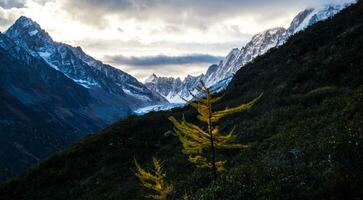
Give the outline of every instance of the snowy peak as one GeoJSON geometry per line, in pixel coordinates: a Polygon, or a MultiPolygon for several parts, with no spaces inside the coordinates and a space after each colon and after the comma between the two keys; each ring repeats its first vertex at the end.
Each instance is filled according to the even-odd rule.
{"type": "Polygon", "coordinates": [[[238,48],[235,48],[231,50],[228,54],[223,60],[222,62],[224,63],[228,63],[232,61],[237,55],[238,57],[238,55],[240,51],[238,48]]]}
{"type": "Polygon", "coordinates": [[[196,76],[188,75],[182,82],[180,78],[166,77],[158,77],[157,75],[153,74],[149,76],[145,82],[145,85],[152,91],[158,93],[168,100],[171,103],[185,103],[183,99],[189,100],[193,97],[190,94],[190,92],[194,92],[195,94],[196,88],[204,76],[203,74],[196,76]]]}
{"type": "MultiPolygon", "coordinates": [[[[167,101],[158,94],[154,93],[141,83],[137,79],[126,73],[109,65],[103,63],[86,54],[80,47],[74,47],[70,45],[53,41],[49,34],[40,27],[39,24],[28,18],[23,16],[18,19],[6,32],[6,36],[15,42],[17,46],[23,48],[33,56],[43,60],[51,67],[59,71],[79,85],[87,89],[95,99],[107,106],[107,110],[120,110],[120,107],[129,107],[132,109],[137,109],[143,106],[147,106],[166,102],[167,101]]],[[[99,114],[105,115],[103,112],[99,114]]]]}
{"type": "Polygon", "coordinates": [[[300,12],[296,17],[295,16],[292,22],[291,22],[289,27],[288,30],[289,33],[292,34],[295,32],[297,31],[295,30],[301,29],[301,25],[303,22],[308,16],[310,14],[315,10],[311,8],[309,9],[305,9],[305,10],[300,12]]]}
{"type": "MultiPolygon", "coordinates": [[[[290,37],[296,33],[318,22],[329,18],[335,15],[341,10],[352,3],[347,3],[349,4],[330,5],[306,9],[298,14],[292,21],[288,29],[281,27],[277,27],[266,30],[253,36],[249,42],[240,49],[236,48],[232,49],[224,59],[219,62],[219,64],[215,64],[210,66],[204,76],[195,77],[189,76],[182,82],[182,87],[175,91],[169,91],[162,94],[165,97],[171,102],[178,102],[178,98],[176,98],[176,94],[188,100],[188,98],[198,84],[201,79],[208,87],[225,88],[232,79],[235,73],[248,63],[252,61],[257,57],[266,53],[272,48],[278,47],[284,44],[288,39],[290,37]]],[[[148,82],[152,82],[156,79],[161,79],[155,75],[153,75],[148,78],[148,82]]],[[[156,81],[153,85],[157,85],[159,81],[156,81]]],[[[150,86],[149,89],[154,90],[150,86]]],[[[166,88],[165,83],[163,88],[166,88]]]]}
{"type": "Polygon", "coordinates": [[[257,44],[261,43],[268,38],[281,35],[282,32],[283,34],[286,30],[285,28],[281,27],[277,27],[269,29],[257,34],[252,37],[251,43],[257,44]]]}
{"type": "Polygon", "coordinates": [[[31,19],[27,17],[23,16],[22,16],[18,18],[14,24],[15,25],[22,27],[34,26],[38,26],[39,28],[39,25],[31,19]]]}
{"type": "Polygon", "coordinates": [[[278,27],[270,29],[269,29],[261,33],[259,33],[252,37],[251,41],[244,47],[243,47],[241,51],[245,54],[245,60],[243,64],[245,64],[259,55],[263,54],[269,50],[270,48],[278,46],[287,38],[286,33],[286,29],[282,27],[278,27]]]}
{"type": "Polygon", "coordinates": [[[256,57],[263,54],[273,47],[279,46],[285,41],[287,37],[286,33],[286,29],[281,27],[277,27],[264,31],[253,36],[250,42],[249,42],[240,50],[237,48],[232,49],[230,53],[219,63],[218,67],[214,66],[207,71],[206,75],[203,79],[207,86],[211,86],[227,78],[232,76],[244,65],[252,60],[256,57]]]}
{"type": "Polygon", "coordinates": [[[6,35],[7,35],[13,39],[17,44],[22,42],[19,38],[20,38],[28,40],[32,40],[35,45],[42,45],[47,44],[53,42],[52,38],[49,35],[46,31],[41,28],[39,24],[31,19],[24,16],[21,16],[21,17],[17,19],[15,23],[6,31],[6,35]]]}
{"type": "Polygon", "coordinates": [[[152,83],[157,81],[158,78],[154,73],[148,77],[144,82],[145,83],[152,83]]]}
{"type": "Polygon", "coordinates": [[[216,72],[215,71],[218,69],[218,65],[216,64],[212,64],[214,65],[209,66],[207,71],[205,75],[207,77],[208,77],[212,74],[216,72]]]}
{"type": "Polygon", "coordinates": [[[262,55],[272,48],[278,47],[282,45],[287,41],[289,37],[302,30],[320,21],[330,18],[349,5],[349,4],[330,5],[306,9],[298,14],[292,21],[289,28],[287,30],[282,27],[278,27],[266,30],[253,36],[251,40],[244,46],[240,50],[234,49],[226,56],[224,60],[219,63],[218,67],[214,66],[208,70],[203,80],[204,80],[207,86],[211,86],[215,84],[219,84],[222,82],[228,84],[228,80],[242,67],[246,64],[250,62],[258,56],[262,55]]]}
{"type": "Polygon", "coordinates": [[[165,98],[170,102],[171,101],[170,97],[175,95],[177,92],[181,90],[182,86],[182,82],[179,78],[165,77],[158,77],[157,75],[153,74],[148,77],[148,78],[145,82],[146,87],[152,91],[159,94],[165,98]]]}
{"type": "Polygon", "coordinates": [[[352,3],[347,3],[343,4],[329,5],[322,6],[315,8],[310,8],[306,9],[298,14],[292,21],[288,30],[289,35],[291,35],[303,30],[309,26],[310,26],[320,21],[326,20],[327,19],[333,16],[339,12],[343,9],[351,4],[352,3]]]}

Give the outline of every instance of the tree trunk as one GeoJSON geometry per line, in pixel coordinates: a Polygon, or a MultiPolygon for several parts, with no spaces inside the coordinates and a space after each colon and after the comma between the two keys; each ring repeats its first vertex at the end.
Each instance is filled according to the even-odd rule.
{"type": "Polygon", "coordinates": [[[213,137],[211,137],[211,145],[212,157],[211,155],[212,159],[211,158],[212,166],[212,171],[214,182],[217,178],[217,174],[216,163],[215,149],[214,144],[213,137]]]}
{"type": "Polygon", "coordinates": [[[212,106],[210,102],[209,103],[210,95],[211,94],[207,94],[208,104],[209,109],[208,129],[208,134],[210,135],[211,151],[211,156],[212,172],[213,180],[215,181],[217,178],[216,158],[216,152],[214,144],[214,140],[212,132],[212,123],[211,119],[212,115],[212,106]]]}

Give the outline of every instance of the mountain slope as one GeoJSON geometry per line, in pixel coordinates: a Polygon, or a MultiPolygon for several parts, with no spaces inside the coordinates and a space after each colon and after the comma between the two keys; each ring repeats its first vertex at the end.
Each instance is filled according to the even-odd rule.
{"type": "Polygon", "coordinates": [[[106,123],[93,112],[92,105],[97,105],[97,103],[90,95],[86,89],[80,86],[56,70],[52,68],[42,60],[34,57],[26,51],[18,46],[10,39],[6,36],[0,33],[0,92],[1,98],[0,105],[1,109],[0,120],[0,139],[1,143],[0,148],[0,180],[2,181],[9,177],[16,175],[34,163],[38,162],[43,158],[87,134],[106,126],[106,123]]]}
{"type": "Polygon", "coordinates": [[[147,78],[144,83],[146,87],[155,92],[161,95],[165,98],[170,102],[172,102],[174,97],[175,97],[182,88],[182,84],[183,84],[180,78],[166,77],[158,77],[154,74],[153,74],[147,78]]]}
{"type": "Polygon", "coordinates": [[[291,37],[286,44],[259,57],[238,71],[227,89],[222,103],[217,105],[216,109],[237,105],[252,99],[264,91],[263,97],[254,108],[247,113],[236,114],[223,121],[221,129],[230,130],[234,127],[240,141],[251,144],[251,148],[241,151],[219,152],[218,156],[222,156],[230,160],[227,167],[227,172],[223,173],[215,183],[211,184],[210,174],[191,165],[181,151],[181,145],[171,133],[172,127],[167,118],[171,115],[179,118],[184,114],[187,119],[194,121],[195,111],[188,107],[166,112],[150,113],[141,117],[129,117],[51,157],[22,176],[0,187],[0,199],[88,199],[144,199],[144,192],[132,171],[134,158],[146,165],[150,162],[151,156],[156,156],[166,161],[167,178],[174,183],[177,199],[187,192],[191,199],[288,199],[358,199],[362,196],[363,172],[363,137],[363,110],[363,57],[361,53],[363,46],[363,3],[359,2],[340,13],[332,19],[316,24],[306,30],[291,37]]]}
{"type": "Polygon", "coordinates": [[[6,31],[6,35],[14,41],[18,45],[29,51],[33,55],[43,59],[52,67],[60,71],[77,83],[88,89],[91,95],[107,106],[99,110],[109,109],[110,114],[106,111],[103,115],[116,116],[108,121],[112,122],[120,118],[125,116],[125,113],[117,113],[121,106],[128,107],[135,109],[145,106],[167,102],[160,96],[152,92],[130,75],[118,69],[114,68],[99,61],[84,53],[80,47],[73,47],[66,44],[55,42],[37,23],[26,17],[21,17],[6,31]]]}
{"type": "Polygon", "coordinates": [[[151,76],[146,79],[144,83],[146,87],[164,97],[170,103],[177,105],[181,103],[185,103],[184,99],[188,100],[193,99],[189,92],[196,93],[196,88],[198,83],[199,84],[202,79],[204,75],[197,76],[193,76],[189,75],[182,81],[178,78],[168,77],[158,77],[154,74],[151,75],[151,76]]]}
{"type": "Polygon", "coordinates": [[[18,174],[31,165],[71,143],[89,134],[133,113],[135,109],[142,107],[166,102],[166,100],[158,94],[152,92],[130,75],[103,63],[85,54],[80,47],[76,48],[66,44],[54,42],[50,36],[35,22],[25,17],[20,17],[4,34],[0,33],[0,91],[2,98],[0,102],[2,110],[0,121],[0,138],[1,142],[0,165],[0,182],[18,174]]]}
{"type": "MultiPolygon", "coordinates": [[[[257,34],[253,36],[251,40],[244,46],[240,49],[236,48],[231,50],[227,56],[217,65],[213,65],[209,67],[205,75],[201,78],[208,87],[219,87],[222,89],[226,88],[234,75],[239,69],[257,57],[264,54],[272,48],[278,47],[285,43],[289,37],[320,21],[328,19],[336,14],[350,4],[348,3],[343,4],[322,6],[315,8],[310,8],[300,12],[292,21],[288,29],[281,27],[272,28],[257,34]]],[[[189,93],[179,93],[179,95],[188,94],[187,96],[181,96],[189,101],[190,97],[189,93]]],[[[180,91],[171,90],[168,96],[173,96],[180,91]]],[[[180,102],[169,98],[170,102],[180,102]]],[[[153,91],[156,86],[148,88],[153,91]]],[[[190,91],[194,91],[195,88],[189,88],[190,91]]],[[[164,88],[168,87],[163,84],[164,88]]],[[[158,77],[161,79],[164,77],[158,77]]],[[[197,86],[197,83],[193,84],[197,86]]]]}
{"type": "Polygon", "coordinates": [[[300,12],[292,21],[288,29],[280,27],[269,29],[261,33],[259,33],[253,36],[250,42],[240,49],[242,50],[233,49],[229,54],[219,65],[218,69],[213,73],[208,76],[204,77],[205,82],[209,87],[220,81],[232,76],[242,67],[246,64],[252,61],[256,57],[264,54],[272,48],[278,47],[285,43],[289,37],[320,21],[325,20],[333,16],[346,7],[351,4],[347,3],[342,4],[321,6],[316,8],[310,8],[300,12]],[[231,60],[231,55],[234,57],[231,60]]]}

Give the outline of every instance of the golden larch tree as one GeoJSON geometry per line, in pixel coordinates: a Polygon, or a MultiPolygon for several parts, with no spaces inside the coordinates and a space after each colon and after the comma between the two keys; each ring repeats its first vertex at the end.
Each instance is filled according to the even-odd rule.
{"type": "Polygon", "coordinates": [[[217,172],[220,172],[224,170],[225,160],[216,161],[216,149],[222,149],[245,148],[249,145],[240,144],[236,143],[237,138],[232,129],[229,133],[224,133],[219,127],[217,123],[224,117],[231,114],[239,112],[246,111],[251,108],[262,95],[250,102],[233,108],[229,108],[219,111],[213,111],[213,105],[222,99],[222,96],[215,96],[214,94],[217,89],[209,89],[202,81],[197,89],[199,96],[191,94],[194,98],[194,99],[188,103],[198,111],[198,120],[205,124],[204,128],[186,121],[184,115],[181,121],[176,120],[173,116],[168,118],[174,125],[174,129],[175,133],[183,145],[183,153],[188,154],[189,156],[189,161],[193,163],[198,167],[205,168],[210,168],[212,171],[213,179],[216,180],[217,176],[217,172]],[[210,158],[205,157],[206,150],[209,152],[210,158]]]}
{"type": "Polygon", "coordinates": [[[153,192],[153,194],[145,196],[147,198],[158,200],[165,200],[171,197],[172,194],[174,189],[173,190],[173,185],[168,183],[165,179],[166,175],[165,171],[163,168],[163,162],[155,158],[152,159],[153,167],[154,169],[147,171],[140,167],[140,166],[135,159],[136,170],[135,174],[139,179],[144,187],[149,190],[153,192]]]}

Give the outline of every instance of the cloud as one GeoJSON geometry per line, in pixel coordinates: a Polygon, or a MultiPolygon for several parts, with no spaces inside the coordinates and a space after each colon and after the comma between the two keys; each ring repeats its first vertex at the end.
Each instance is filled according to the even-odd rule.
{"type": "Polygon", "coordinates": [[[9,9],[5,9],[1,7],[0,8],[0,31],[5,31],[7,27],[9,27],[18,17],[22,15],[22,13],[19,9],[13,8],[9,9]]]}
{"type": "MultiPolygon", "coordinates": [[[[31,10],[35,7],[33,6],[44,7],[45,10],[46,9],[45,4],[52,3],[50,2],[54,2],[57,0],[0,0],[0,31],[5,31],[10,25],[16,21],[16,19],[23,15],[28,15],[30,10],[31,10]]],[[[33,11],[34,12],[38,14],[41,12],[33,11]]],[[[48,9],[49,12],[53,12],[51,11],[48,9]]]]}
{"type": "Polygon", "coordinates": [[[152,56],[148,56],[134,57],[136,56],[127,57],[122,55],[110,56],[105,56],[104,60],[107,62],[120,65],[125,65],[134,66],[138,68],[150,68],[150,66],[156,66],[179,65],[188,65],[192,64],[211,63],[216,63],[223,59],[222,57],[205,54],[190,54],[192,55],[174,56],[162,55],[152,56]]]}
{"type": "Polygon", "coordinates": [[[205,72],[206,68],[211,64],[217,63],[224,58],[217,56],[205,54],[189,54],[191,55],[170,56],[166,55],[148,56],[144,56],[134,57],[136,56],[127,57],[122,55],[110,56],[106,56],[102,59],[107,63],[109,63],[131,74],[137,78],[142,81],[152,73],[156,73],[161,76],[170,76],[183,78],[189,74],[194,75],[198,75],[205,72]]]}
{"type": "Polygon", "coordinates": [[[45,5],[47,3],[54,2],[57,0],[32,0],[32,1],[41,5],[45,5]]]}
{"type": "Polygon", "coordinates": [[[3,9],[18,8],[23,8],[25,6],[26,2],[26,0],[0,0],[0,7],[5,8],[3,9]]]}
{"type": "Polygon", "coordinates": [[[219,22],[223,20],[232,18],[243,15],[253,15],[267,21],[272,16],[276,17],[280,16],[284,16],[292,9],[299,10],[309,6],[315,6],[330,3],[340,3],[348,0],[301,0],[297,1],[285,0],[272,0],[268,1],[264,0],[230,0],[226,1],[216,0],[66,0],[64,7],[76,18],[82,20],[86,23],[101,27],[107,26],[111,22],[107,20],[107,15],[117,15],[121,20],[131,18],[143,21],[147,20],[151,20],[155,21],[160,20],[174,28],[172,26],[176,24],[180,27],[187,25],[201,30],[208,29],[211,25],[219,22]]]}
{"type": "Polygon", "coordinates": [[[5,12],[0,8],[0,27],[3,27],[8,25],[12,23],[11,22],[14,20],[8,18],[8,17],[5,16],[5,12]]]}
{"type": "Polygon", "coordinates": [[[87,53],[106,62],[111,63],[136,76],[141,78],[155,72],[161,75],[183,76],[187,73],[199,74],[205,71],[209,64],[219,62],[219,55],[225,55],[233,48],[242,46],[256,33],[278,26],[288,26],[294,16],[303,9],[329,3],[339,3],[353,0],[300,0],[296,1],[286,0],[153,0],[0,0],[0,30],[3,31],[21,15],[27,16],[38,22],[56,41],[67,43],[84,48],[87,53]],[[118,56],[104,56],[118,54],[118,56]]]}

